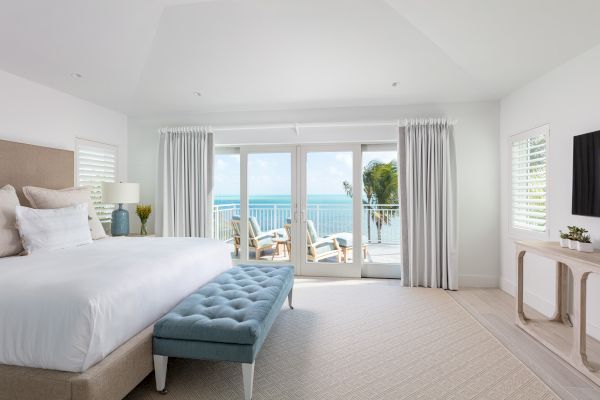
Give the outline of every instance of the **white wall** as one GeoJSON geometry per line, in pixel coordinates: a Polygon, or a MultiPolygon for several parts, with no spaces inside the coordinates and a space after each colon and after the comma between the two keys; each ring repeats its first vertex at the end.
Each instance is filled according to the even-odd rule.
{"type": "MultiPolygon", "coordinates": [[[[550,240],[559,240],[558,231],[572,224],[580,225],[589,229],[596,244],[600,243],[600,218],[573,216],[571,212],[572,164],[573,136],[600,129],[600,45],[563,65],[508,96],[501,101],[500,133],[501,163],[501,236],[502,240],[501,259],[501,288],[514,295],[515,269],[513,237],[509,236],[509,205],[510,195],[509,176],[510,172],[508,146],[509,136],[544,124],[550,124],[548,172],[549,183],[548,194],[548,227],[550,240]]],[[[548,315],[552,313],[554,305],[554,264],[546,260],[527,255],[525,276],[526,302],[548,315]]],[[[588,333],[600,339],[600,277],[591,275],[589,283],[588,333]]]]}
{"type": "Polygon", "coordinates": [[[119,174],[121,179],[125,180],[127,176],[127,120],[126,116],[64,93],[2,71],[0,71],[0,139],[70,150],[74,150],[76,137],[117,145],[119,149],[119,174]]]}
{"type": "MultiPolygon", "coordinates": [[[[499,275],[499,193],[498,148],[499,106],[497,102],[456,104],[320,109],[304,110],[222,113],[146,119],[129,119],[129,179],[134,182],[141,182],[142,201],[155,204],[158,129],[162,126],[192,124],[224,125],[237,124],[306,123],[375,120],[392,120],[416,117],[431,117],[446,116],[459,121],[455,131],[459,190],[460,282],[462,286],[497,286],[499,275]]],[[[305,129],[298,137],[292,129],[216,133],[216,142],[222,144],[265,143],[275,144],[286,143],[311,143],[345,141],[369,141],[396,140],[396,128],[369,128],[305,129]]]]}

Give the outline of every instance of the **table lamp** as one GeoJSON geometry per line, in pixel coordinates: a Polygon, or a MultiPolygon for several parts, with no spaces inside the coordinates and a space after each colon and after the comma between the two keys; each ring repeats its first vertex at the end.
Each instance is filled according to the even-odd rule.
{"type": "Polygon", "coordinates": [[[129,233],[129,214],[127,210],[123,208],[123,204],[139,202],[139,183],[110,183],[104,182],[102,185],[102,201],[105,203],[116,203],[120,206],[112,212],[111,231],[111,236],[127,236],[129,233]]]}

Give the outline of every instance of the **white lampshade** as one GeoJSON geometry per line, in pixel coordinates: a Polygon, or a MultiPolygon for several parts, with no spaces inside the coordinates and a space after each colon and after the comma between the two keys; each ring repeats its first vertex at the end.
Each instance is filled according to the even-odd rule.
{"type": "Polygon", "coordinates": [[[102,182],[102,201],[106,203],[135,203],[139,202],[139,183],[112,183],[102,182]]]}

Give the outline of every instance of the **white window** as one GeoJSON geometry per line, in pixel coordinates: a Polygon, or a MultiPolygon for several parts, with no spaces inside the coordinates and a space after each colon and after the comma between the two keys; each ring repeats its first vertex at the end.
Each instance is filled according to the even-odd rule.
{"type": "Polygon", "coordinates": [[[111,214],[115,207],[114,204],[110,204],[102,203],[101,190],[101,186],[102,182],[116,182],[118,176],[117,172],[118,162],[118,150],[117,146],[100,143],[82,139],[76,139],[76,176],[78,187],[90,187],[92,190],[92,198],[96,211],[101,222],[110,222],[111,218],[111,214]]]}
{"type": "Polygon", "coordinates": [[[547,169],[548,137],[549,127],[546,125],[511,137],[511,226],[513,233],[525,233],[543,238],[547,235],[547,169]]]}

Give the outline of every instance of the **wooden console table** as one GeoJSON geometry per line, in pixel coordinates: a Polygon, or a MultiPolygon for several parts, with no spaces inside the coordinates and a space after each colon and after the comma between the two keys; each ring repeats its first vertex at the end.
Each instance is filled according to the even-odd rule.
{"type": "Polygon", "coordinates": [[[600,386],[600,343],[586,336],[586,321],[587,279],[591,273],[600,273],[600,251],[585,253],[560,247],[559,242],[525,241],[516,241],[517,273],[516,324],[525,331],[600,386]],[[523,295],[523,280],[524,258],[526,253],[531,253],[556,261],[556,307],[553,317],[548,320],[529,318],[524,314],[523,295]],[[573,277],[573,305],[571,314],[568,313],[569,287],[568,279],[569,270],[573,277]],[[588,359],[588,355],[592,355],[593,362],[588,359]]]}

